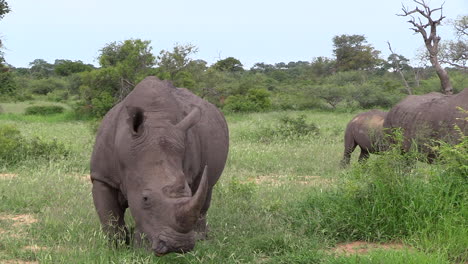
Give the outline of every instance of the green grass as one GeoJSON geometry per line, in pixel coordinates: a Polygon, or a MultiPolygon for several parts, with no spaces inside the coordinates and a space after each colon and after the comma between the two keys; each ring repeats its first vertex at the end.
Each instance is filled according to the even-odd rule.
{"type": "Polygon", "coordinates": [[[25,138],[56,139],[65,144],[72,153],[65,159],[48,160],[29,158],[13,166],[0,166],[0,174],[13,174],[17,176],[0,178],[0,262],[7,260],[37,261],[41,263],[446,263],[467,261],[467,207],[459,202],[466,201],[466,181],[455,184],[458,175],[443,175],[443,165],[428,165],[419,163],[408,169],[396,170],[393,162],[396,156],[372,156],[367,166],[357,166],[355,153],[352,168],[341,169],[339,163],[342,156],[344,127],[355,114],[308,111],[227,115],[230,132],[230,153],[225,171],[214,190],[212,205],[208,214],[210,228],[209,239],[197,243],[194,251],[184,254],[172,254],[159,258],[139,249],[124,247],[111,247],[101,232],[91,195],[91,185],[87,177],[89,173],[89,160],[94,138],[89,124],[55,116],[25,119],[19,115],[0,115],[0,124],[14,124],[25,138]],[[408,246],[406,250],[376,250],[364,255],[344,255],[330,253],[336,243],[356,240],[381,242],[396,241],[408,246]],[[296,117],[303,113],[307,121],[318,126],[319,134],[296,137],[270,137],[268,131],[275,128],[282,116],[296,117]],[[29,224],[17,224],[10,218],[15,215],[29,215],[38,221],[29,224]],[[407,206],[406,210],[397,211],[394,206],[407,206]],[[38,246],[40,250],[31,250],[26,246],[38,246]],[[387,176],[393,176],[398,184],[394,184],[387,176]],[[393,202],[394,207],[386,205],[393,202]]]}

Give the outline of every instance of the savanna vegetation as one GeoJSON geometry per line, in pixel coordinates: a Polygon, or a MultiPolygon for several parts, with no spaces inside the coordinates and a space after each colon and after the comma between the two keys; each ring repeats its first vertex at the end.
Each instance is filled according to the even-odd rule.
{"type": "MultiPolygon", "coordinates": [[[[213,63],[192,59],[198,48],[190,44],[176,44],[173,49],[154,52],[150,40],[132,39],[108,43],[99,51],[98,66],[58,58],[53,63],[37,58],[26,68],[17,68],[6,63],[0,54],[0,263],[464,263],[468,262],[468,137],[464,136],[457,146],[438,144],[440,159],[429,166],[416,151],[401,156],[398,144],[386,153],[374,155],[364,164],[358,164],[355,157],[350,168],[340,168],[343,149],[343,135],[347,122],[358,112],[371,108],[387,109],[409,94],[422,94],[434,91],[445,92],[437,66],[412,61],[394,52],[398,47],[389,45],[392,54],[385,59],[362,35],[343,35],[332,38],[333,58],[319,57],[303,61],[268,64],[259,62],[247,70],[237,58],[229,57],[213,63]],[[178,87],[185,87],[221,108],[226,115],[230,131],[230,153],[225,171],[214,190],[212,206],[208,214],[210,232],[207,240],[198,242],[194,250],[186,254],[170,254],[160,258],[138,248],[110,244],[102,231],[93,205],[89,175],[89,160],[99,119],[115,104],[129,93],[138,82],[150,74],[172,82],[178,87]]],[[[452,20],[455,36],[453,40],[438,42],[438,58],[450,79],[450,86],[455,93],[468,87],[466,62],[468,17],[464,15],[452,20]]],[[[0,19],[11,11],[6,0],[0,0],[0,19]]],[[[421,13],[404,8],[402,15],[411,17],[421,13]]],[[[418,23],[412,20],[415,32],[423,35],[418,23]]],[[[440,26],[442,17],[430,20],[435,27],[440,26]]],[[[421,62],[426,61],[427,52],[422,52],[421,62]]],[[[127,214],[127,222],[132,223],[131,215],[127,214]]]]}
{"type": "Polygon", "coordinates": [[[1,151],[0,194],[2,201],[0,205],[0,261],[17,260],[44,263],[465,263],[468,259],[466,249],[468,245],[468,204],[467,181],[468,137],[455,147],[440,145],[442,159],[436,164],[430,165],[418,161],[419,155],[414,152],[403,158],[397,148],[380,156],[374,155],[367,163],[359,165],[354,158],[352,168],[342,169],[340,163],[343,147],[343,129],[354,113],[341,113],[311,110],[226,115],[231,134],[230,154],[225,172],[215,188],[212,206],[208,215],[210,231],[208,240],[197,243],[195,250],[186,254],[172,254],[159,258],[145,251],[122,245],[113,248],[100,231],[100,225],[93,206],[89,176],[89,158],[96,130],[88,122],[68,120],[66,113],[57,114],[61,118],[52,116],[25,116],[21,114],[11,114],[1,119],[0,145],[9,147],[11,151],[1,151]],[[357,241],[364,243],[345,254],[341,245],[357,241]],[[364,251],[368,254],[350,254],[364,251]]]}

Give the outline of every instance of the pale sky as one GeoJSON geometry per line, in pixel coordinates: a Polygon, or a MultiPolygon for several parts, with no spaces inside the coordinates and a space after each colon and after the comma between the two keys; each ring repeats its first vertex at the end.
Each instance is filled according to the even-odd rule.
{"type": "MultiPolygon", "coordinates": [[[[417,5],[411,0],[324,0],[320,1],[306,0],[234,0],[229,1],[215,0],[168,0],[164,1],[150,0],[82,0],[78,1],[66,0],[7,0],[12,10],[0,23],[0,35],[5,46],[4,50],[6,62],[16,67],[28,67],[29,63],[36,59],[43,59],[53,64],[56,59],[80,60],[98,66],[97,58],[100,49],[110,42],[134,39],[150,40],[154,55],[161,50],[171,50],[176,43],[185,44],[190,43],[198,47],[199,51],[193,58],[206,60],[209,64],[228,57],[238,58],[247,69],[257,62],[274,63],[296,61],[310,61],[317,56],[333,57],[333,36],[344,34],[357,34],[364,35],[369,43],[382,52],[381,57],[386,59],[389,53],[386,41],[390,41],[395,52],[412,60],[423,45],[421,36],[413,33],[409,28],[408,18],[394,15],[401,12],[402,3],[412,9],[417,5]]],[[[454,19],[461,15],[468,15],[468,0],[446,0],[443,11],[447,19],[454,19]]],[[[450,24],[439,28],[442,39],[455,39],[450,24]]],[[[443,0],[425,0],[433,8],[440,6],[443,0]]]]}

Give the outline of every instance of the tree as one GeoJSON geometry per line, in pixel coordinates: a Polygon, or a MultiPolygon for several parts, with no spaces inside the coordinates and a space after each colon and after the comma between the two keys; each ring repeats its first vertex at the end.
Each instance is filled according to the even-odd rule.
{"type": "Polygon", "coordinates": [[[95,68],[93,66],[89,64],[85,64],[81,61],[80,60],[76,61],[66,60],[55,60],[54,67],[54,73],[60,76],[69,76],[75,73],[76,73],[93,70],[91,69],[95,68]]]}
{"type": "Polygon", "coordinates": [[[407,69],[411,67],[408,64],[409,60],[404,57],[404,56],[396,54],[392,49],[390,42],[387,41],[388,46],[391,53],[388,58],[387,61],[388,61],[387,65],[388,68],[392,69],[399,74],[403,81],[406,89],[409,95],[412,95],[412,90],[407,81],[402,71],[406,68],[407,69]]]}
{"type": "MultiPolygon", "coordinates": [[[[151,53],[152,49],[150,45],[151,41],[145,41],[138,39],[129,39],[119,43],[115,42],[110,43],[100,50],[101,54],[98,58],[100,65],[104,68],[111,68],[119,77],[117,91],[111,93],[121,101],[134,87],[139,80],[146,76],[150,68],[155,65],[155,56],[151,53]]],[[[103,73],[109,71],[102,71],[103,73]]],[[[111,81],[115,82],[116,80],[111,81]]]]}
{"type": "Polygon", "coordinates": [[[338,71],[361,70],[369,70],[375,68],[378,64],[380,62],[379,57],[380,51],[375,50],[372,46],[368,44],[364,35],[342,35],[333,37],[333,44],[334,48],[333,52],[336,58],[336,67],[338,71]]]}
{"type": "MultiPolygon", "coordinates": [[[[3,19],[4,15],[5,15],[11,11],[11,10],[6,0],[0,0],[0,20],[3,19]]],[[[3,47],[3,45],[1,39],[0,40],[0,64],[4,62],[3,53],[1,50],[3,47]]]]}
{"type": "Polygon", "coordinates": [[[335,61],[325,57],[317,57],[312,60],[312,61],[310,65],[311,66],[311,70],[313,74],[320,77],[329,75],[333,73],[333,69],[335,65],[335,61]]]}
{"type": "Polygon", "coordinates": [[[452,22],[455,32],[457,39],[456,41],[450,41],[442,43],[440,48],[441,54],[441,62],[448,64],[455,67],[464,69],[468,69],[467,62],[468,64],[468,14],[459,18],[452,22]]]}
{"type": "Polygon", "coordinates": [[[3,19],[4,15],[10,12],[11,12],[11,10],[6,0],[0,0],[0,19],[3,19]]]}
{"type": "Polygon", "coordinates": [[[30,69],[31,74],[36,78],[40,79],[43,78],[47,78],[51,76],[53,74],[54,70],[54,65],[49,63],[46,61],[42,59],[35,59],[35,60],[29,63],[30,69]]]}
{"type": "Polygon", "coordinates": [[[228,57],[228,58],[217,61],[213,66],[216,70],[222,71],[233,72],[239,72],[244,70],[243,68],[243,64],[237,59],[236,59],[233,57],[228,57]]]}
{"type": "Polygon", "coordinates": [[[172,52],[164,50],[162,50],[157,58],[157,65],[159,66],[160,74],[167,73],[169,79],[174,80],[178,72],[183,70],[189,65],[192,60],[189,56],[198,52],[198,48],[191,44],[182,45],[176,44],[172,52]]]}
{"type": "Polygon", "coordinates": [[[448,73],[441,65],[438,57],[439,51],[439,43],[441,39],[437,34],[437,28],[445,17],[442,13],[443,5],[438,8],[432,9],[426,4],[424,0],[419,1],[415,0],[414,1],[417,5],[414,10],[410,10],[406,7],[402,7],[403,14],[398,14],[398,16],[408,16],[412,18],[408,22],[414,27],[410,28],[416,33],[420,33],[424,41],[427,50],[429,54],[429,59],[437,74],[440,80],[442,92],[446,94],[453,94],[453,88],[448,73]],[[440,12],[440,17],[437,19],[432,18],[435,12],[440,12]],[[417,23],[413,14],[418,15],[418,19],[417,23]],[[426,22],[421,21],[421,17],[428,21],[426,22]],[[429,28],[429,32],[425,30],[429,28]]]}

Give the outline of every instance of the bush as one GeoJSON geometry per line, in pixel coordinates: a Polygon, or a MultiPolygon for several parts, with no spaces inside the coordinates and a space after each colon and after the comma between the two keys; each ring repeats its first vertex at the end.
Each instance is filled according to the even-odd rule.
{"type": "Polygon", "coordinates": [[[378,107],[382,107],[387,108],[392,106],[396,104],[400,100],[403,95],[397,94],[390,92],[379,86],[375,85],[371,83],[367,83],[362,85],[356,86],[354,90],[351,93],[351,97],[358,103],[361,108],[368,109],[378,107]]]}
{"type": "Polygon", "coordinates": [[[232,95],[228,97],[225,101],[225,105],[224,105],[223,109],[229,112],[253,112],[264,111],[270,109],[271,105],[270,94],[267,90],[263,89],[250,89],[246,95],[232,95]]]}
{"type": "Polygon", "coordinates": [[[96,97],[91,100],[92,106],[92,111],[95,117],[102,117],[114,106],[115,102],[115,98],[111,96],[108,92],[103,92],[96,97]]]}
{"type": "Polygon", "coordinates": [[[68,156],[70,152],[65,146],[65,145],[55,140],[47,141],[40,138],[27,139],[23,137],[18,129],[11,125],[2,125],[0,128],[0,160],[2,164],[11,165],[15,164],[26,159],[34,159],[43,158],[49,160],[68,156]]]}
{"type": "Polygon", "coordinates": [[[69,92],[65,90],[55,90],[53,91],[48,93],[47,95],[47,99],[48,101],[61,102],[68,100],[69,96],[69,92]]]}
{"type": "Polygon", "coordinates": [[[281,117],[275,125],[271,126],[264,126],[254,130],[243,131],[239,133],[240,137],[251,140],[255,142],[260,141],[264,143],[268,143],[277,140],[283,141],[286,140],[295,140],[306,137],[310,136],[314,136],[319,134],[319,130],[318,126],[313,123],[307,123],[305,119],[305,115],[301,115],[297,117],[291,117],[285,116],[281,117]]]}
{"type": "Polygon", "coordinates": [[[31,91],[36,94],[45,95],[56,90],[66,90],[68,85],[68,83],[64,80],[56,78],[46,78],[48,79],[43,79],[35,80],[31,81],[30,88],[31,86],[31,91]]]}
{"type": "Polygon", "coordinates": [[[5,70],[4,66],[0,64],[0,95],[14,95],[17,91],[18,85],[11,71],[5,71],[5,70]]]}
{"type": "Polygon", "coordinates": [[[308,124],[305,119],[305,115],[301,115],[296,118],[286,116],[280,117],[280,124],[276,128],[273,133],[274,134],[281,137],[297,137],[311,135],[315,135],[319,133],[319,128],[313,123],[308,124]]]}
{"type": "Polygon", "coordinates": [[[64,112],[64,108],[62,106],[54,105],[51,105],[47,106],[31,106],[26,108],[25,110],[25,114],[28,115],[47,115],[56,114],[64,112]]]}

